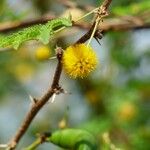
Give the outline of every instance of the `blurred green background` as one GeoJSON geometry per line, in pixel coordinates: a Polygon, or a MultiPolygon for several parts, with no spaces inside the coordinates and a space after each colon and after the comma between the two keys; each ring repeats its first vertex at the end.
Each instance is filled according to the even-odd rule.
{"type": "MultiPolygon", "coordinates": [[[[88,78],[82,79],[71,79],[63,72],[60,82],[62,86],[69,94],[58,95],[53,103],[48,103],[37,116],[33,122],[19,145],[18,149],[26,146],[32,143],[35,139],[38,133],[57,130],[64,122],[68,127],[77,128],[82,128],[88,130],[96,137],[98,145],[103,150],[112,149],[109,147],[114,146],[119,149],[128,150],[150,150],[150,29],[141,29],[143,30],[110,31],[105,34],[100,45],[93,39],[91,45],[95,50],[99,59],[99,63],[96,69],[88,78]]],[[[56,44],[64,48],[78,40],[78,38],[87,31],[77,28],[73,28],[65,32],[66,36],[61,34],[51,40],[50,44],[45,46],[40,43],[31,41],[22,45],[19,50],[12,50],[0,51],[0,143],[6,143],[13,136],[30,107],[29,95],[36,97],[40,97],[47,89],[52,81],[54,70],[56,66],[56,60],[39,61],[36,57],[36,52],[39,47],[48,48],[52,56],[54,56],[54,49],[56,44]]],[[[20,21],[37,18],[43,15],[53,15],[62,16],[72,10],[67,8],[59,1],[45,0],[1,0],[0,5],[0,25],[4,23],[9,23],[13,21],[20,21]]],[[[117,0],[112,2],[110,10],[110,18],[124,16],[145,14],[143,13],[150,11],[150,4],[148,1],[134,0],[117,0]]],[[[98,6],[101,1],[97,0],[76,0],[75,3],[82,6],[98,6]]],[[[45,149],[60,150],[60,148],[51,144],[43,144],[38,149],[47,150],[45,149]]],[[[78,17],[86,12],[80,9],[74,9],[72,12],[74,17],[78,17]]]]}

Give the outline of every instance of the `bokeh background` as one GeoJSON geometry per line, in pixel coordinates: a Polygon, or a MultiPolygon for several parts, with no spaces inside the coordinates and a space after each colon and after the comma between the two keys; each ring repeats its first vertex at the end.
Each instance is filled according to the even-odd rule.
{"type": "MultiPolygon", "coordinates": [[[[49,102],[41,111],[34,120],[27,132],[20,143],[18,149],[25,147],[33,142],[36,138],[37,134],[46,131],[55,131],[65,123],[67,127],[87,129],[96,137],[98,143],[102,150],[109,149],[109,145],[108,140],[119,149],[132,150],[150,150],[150,29],[137,29],[139,30],[111,31],[105,33],[100,46],[93,38],[91,45],[95,50],[99,59],[99,63],[95,71],[89,77],[82,79],[71,79],[63,72],[60,82],[62,86],[69,94],[64,94],[58,95],[53,103],[49,102]]],[[[52,80],[57,61],[55,59],[43,61],[39,61],[36,57],[36,52],[39,47],[50,51],[52,57],[55,55],[54,49],[56,44],[65,48],[79,39],[87,30],[77,28],[71,28],[53,38],[48,45],[42,45],[41,43],[33,41],[27,42],[20,47],[18,51],[11,49],[0,51],[0,143],[6,143],[15,133],[30,107],[29,95],[36,97],[40,97],[48,88],[52,80]]],[[[0,25],[6,23],[6,25],[15,21],[21,21],[39,18],[44,15],[54,15],[58,16],[67,15],[71,12],[72,16],[76,18],[86,13],[83,9],[71,8],[67,8],[58,0],[0,0],[0,25]]],[[[139,0],[118,0],[112,2],[110,10],[111,13],[109,17],[120,17],[120,15],[126,16],[138,14],[143,14],[150,11],[150,4],[147,0],[143,1],[139,0]]],[[[87,5],[97,7],[101,1],[97,0],[77,0],[73,3],[83,6],[87,5]]],[[[45,149],[58,150],[62,149],[52,144],[43,144],[38,149],[47,150],[45,149]]],[[[85,21],[90,22],[86,18],[85,21]]]]}

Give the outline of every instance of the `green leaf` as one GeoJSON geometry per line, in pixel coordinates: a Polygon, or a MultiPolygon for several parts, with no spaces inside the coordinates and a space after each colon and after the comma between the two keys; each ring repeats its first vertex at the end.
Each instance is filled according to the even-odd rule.
{"type": "Polygon", "coordinates": [[[149,10],[150,6],[150,1],[141,1],[143,2],[136,3],[130,4],[132,5],[124,6],[119,6],[112,9],[114,10],[112,10],[115,15],[123,16],[126,15],[134,15],[142,12],[146,10],[149,10]]]}
{"type": "Polygon", "coordinates": [[[35,25],[31,27],[26,28],[10,35],[6,36],[0,36],[0,48],[11,47],[11,46],[16,49],[18,49],[19,46],[26,41],[33,40],[38,40],[43,43],[46,44],[48,43],[52,35],[54,35],[54,31],[64,26],[67,27],[73,26],[72,25],[72,23],[70,19],[62,18],[57,18],[59,19],[55,19],[51,21],[49,21],[44,25],[35,25]]]}
{"type": "MultiPolygon", "coordinates": [[[[41,29],[42,32],[41,33],[39,37],[38,37],[41,42],[45,44],[48,44],[50,38],[50,34],[49,29],[45,26],[44,25],[41,29]]],[[[52,32],[51,31],[51,33],[52,33],[52,32]]]]}

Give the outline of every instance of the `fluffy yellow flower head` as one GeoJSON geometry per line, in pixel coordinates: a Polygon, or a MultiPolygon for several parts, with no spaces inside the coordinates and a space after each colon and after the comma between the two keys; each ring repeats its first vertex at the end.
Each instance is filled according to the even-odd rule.
{"type": "Polygon", "coordinates": [[[64,51],[63,58],[63,65],[66,72],[73,78],[81,77],[82,78],[86,76],[93,70],[94,70],[98,61],[96,55],[96,54],[93,49],[89,46],[87,46],[84,44],[75,44],[77,45],[70,46],[64,51]]]}

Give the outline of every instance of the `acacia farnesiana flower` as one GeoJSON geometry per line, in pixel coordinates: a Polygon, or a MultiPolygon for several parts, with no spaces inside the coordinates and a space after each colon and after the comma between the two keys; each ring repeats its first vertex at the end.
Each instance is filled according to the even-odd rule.
{"type": "Polygon", "coordinates": [[[73,78],[81,77],[82,78],[86,76],[92,71],[96,68],[97,62],[98,62],[96,54],[92,48],[93,47],[88,46],[84,44],[78,44],[70,46],[64,51],[63,58],[63,65],[65,70],[67,74],[73,78]]]}

